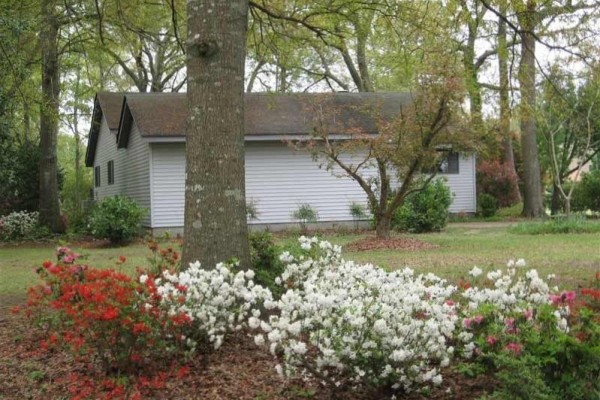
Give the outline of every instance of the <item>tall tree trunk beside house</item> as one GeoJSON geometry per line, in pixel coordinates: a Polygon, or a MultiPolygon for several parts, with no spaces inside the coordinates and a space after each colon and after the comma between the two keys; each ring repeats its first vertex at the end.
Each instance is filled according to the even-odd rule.
{"type": "Polygon", "coordinates": [[[537,24],[536,1],[530,0],[517,15],[522,29],[521,35],[521,61],[519,67],[518,77],[521,95],[520,113],[521,125],[521,141],[523,165],[523,179],[524,183],[522,215],[526,217],[542,217],[545,213],[543,202],[541,175],[538,155],[536,122],[534,113],[536,105],[536,88],[535,84],[536,74],[536,60],[535,56],[536,42],[534,31],[537,24]]]}
{"type": "Polygon", "coordinates": [[[65,228],[60,213],[58,182],[57,143],[60,87],[58,55],[58,41],[59,23],[56,8],[56,0],[41,0],[42,24],[40,35],[40,45],[42,60],[42,97],[40,115],[40,200],[39,208],[41,224],[48,227],[52,232],[63,232],[65,228]]]}
{"type": "Polygon", "coordinates": [[[185,237],[182,260],[184,266],[199,260],[204,268],[212,268],[217,262],[226,261],[235,256],[243,265],[248,265],[249,259],[246,213],[244,157],[244,70],[248,4],[248,0],[191,0],[187,2],[188,20],[187,65],[188,89],[188,122],[186,134],[186,170],[184,232],[185,237]]]}

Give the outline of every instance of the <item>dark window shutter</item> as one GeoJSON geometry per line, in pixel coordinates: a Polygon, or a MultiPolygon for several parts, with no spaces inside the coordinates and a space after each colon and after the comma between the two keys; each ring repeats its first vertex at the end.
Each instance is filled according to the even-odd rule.
{"type": "Polygon", "coordinates": [[[101,175],[100,166],[96,166],[94,169],[94,175],[95,187],[100,187],[101,185],[101,175]]]}
{"type": "Polygon", "coordinates": [[[108,183],[109,185],[114,184],[114,161],[110,160],[112,161],[108,161],[107,166],[108,183]]]}

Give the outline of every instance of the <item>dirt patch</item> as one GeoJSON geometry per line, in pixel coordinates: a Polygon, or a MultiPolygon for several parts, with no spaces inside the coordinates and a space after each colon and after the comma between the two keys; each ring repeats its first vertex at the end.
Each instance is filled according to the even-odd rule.
{"type": "Polygon", "coordinates": [[[362,251],[385,250],[399,250],[414,251],[430,249],[439,247],[439,246],[413,238],[405,237],[394,237],[386,239],[381,239],[374,236],[369,236],[347,244],[343,247],[345,251],[362,251]]]}
{"type": "MultiPolygon", "coordinates": [[[[189,363],[189,373],[177,379],[167,379],[165,386],[146,399],[204,399],[208,400],[239,399],[247,400],[256,399],[271,400],[298,399],[328,400],[333,398],[352,400],[366,400],[384,398],[383,394],[349,389],[345,392],[336,388],[333,392],[320,386],[315,381],[291,380],[284,381],[275,373],[275,362],[269,352],[255,346],[252,337],[243,333],[231,337],[221,349],[207,358],[197,357],[189,363]]],[[[93,376],[89,366],[75,360],[66,352],[60,350],[40,351],[39,345],[44,336],[42,331],[34,328],[20,315],[9,314],[0,324],[0,383],[0,399],[63,399],[72,398],[78,394],[73,392],[72,384],[66,379],[72,372],[103,380],[103,376],[93,376]]],[[[406,400],[445,399],[470,399],[480,397],[495,386],[493,380],[485,376],[472,379],[450,370],[443,371],[444,381],[441,387],[422,394],[414,393],[400,397],[406,400]]]]}

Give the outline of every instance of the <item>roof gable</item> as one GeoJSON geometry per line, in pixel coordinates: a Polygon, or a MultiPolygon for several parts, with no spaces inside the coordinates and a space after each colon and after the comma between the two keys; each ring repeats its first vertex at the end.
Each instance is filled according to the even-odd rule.
{"type": "Polygon", "coordinates": [[[90,132],[88,138],[88,145],[86,151],[85,164],[89,167],[93,166],[98,139],[103,117],[106,119],[108,127],[111,133],[115,135],[115,141],[118,133],[125,93],[100,92],[95,95],[90,132]]]}
{"type": "MultiPolygon", "coordinates": [[[[400,111],[402,106],[412,102],[412,95],[408,93],[305,93],[291,94],[251,93],[245,94],[245,137],[260,136],[276,136],[307,135],[312,133],[317,125],[325,125],[330,134],[347,134],[351,132],[377,133],[377,123],[379,118],[390,119],[400,111]]],[[[134,122],[143,138],[175,138],[184,139],[187,120],[187,98],[185,93],[120,93],[100,92],[95,96],[93,116],[86,155],[86,166],[93,166],[102,117],[106,118],[110,133],[116,135],[115,139],[119,148],[126,148],[134,122]]]]}

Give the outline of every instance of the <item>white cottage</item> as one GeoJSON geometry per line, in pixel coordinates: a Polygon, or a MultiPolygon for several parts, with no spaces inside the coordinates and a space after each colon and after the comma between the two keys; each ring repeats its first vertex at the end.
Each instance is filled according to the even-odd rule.
{"type": "MultiPolygon", "coordinates": [[[[119,194],[128,196],[150,211],[143,224],[156,232],[168,231],[182,232],[184,207],[186,94],[162,93],[140,94],[139,93],[97,93],[85,164],[94,168],[94,199],[98,200],[119,194]]],[[[320,101],[314,94],[278,95],[272,94],[245,94],[245,139],[246,197],[255,203],[259,218],[248,222],[256,227],[283,228],[294,222],[290,214],[301,204],[308,203],[319,212],[319,223],[331,226],[345,225],[352,220],[348,205],[353,202],[367,204],[366,197],[359,185],[350,178],[342,177],[319,167],[308,153],[293,150],[286,141],[304,138],[314,130],[313,111],[305,106],[320,101]]],[[[377,103],[383,115],[393,115],[401,105],[409,101],[409,95],[398,93],[331,93],[328,101],[336,107],[330,135],[343,140],[348,138],[348,128],[360,128],[362,132],[376,133],[376,127],[372,117],[366,117],[356,110],[364,103],[377,103]]],[[[476,212],[475,191],[475,156],[452,153],[445,165],[445,177],[455,197],[450,211],[456,213],[472,213],[476,212]]]]}

